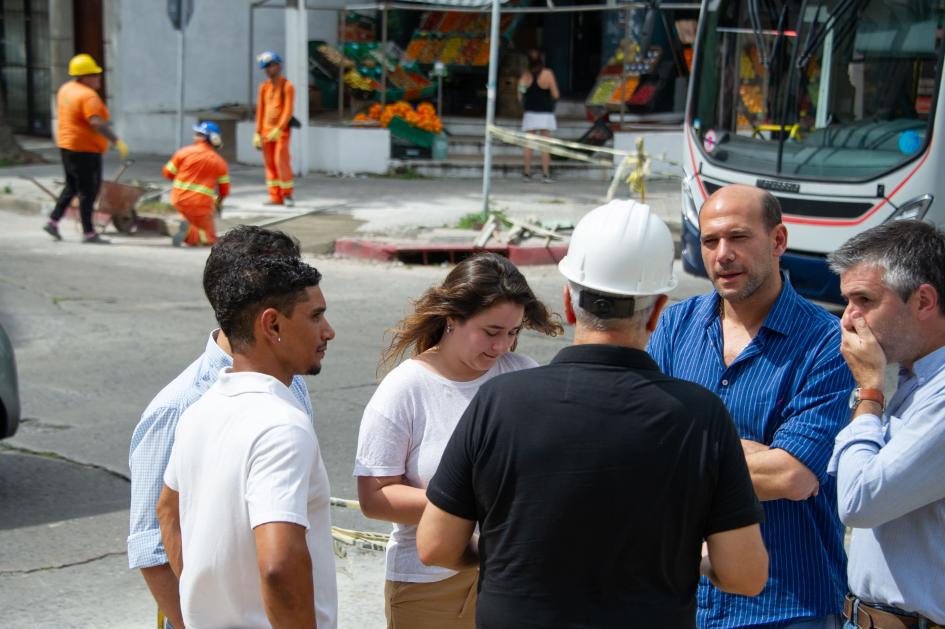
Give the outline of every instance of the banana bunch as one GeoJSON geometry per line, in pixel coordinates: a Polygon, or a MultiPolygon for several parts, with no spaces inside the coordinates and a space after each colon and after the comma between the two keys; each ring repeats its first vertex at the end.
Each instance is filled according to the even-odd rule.
{"type": "Polygon", "coordinates": [[[370,91],[374,89],[374,82],[370,79],[363,76],[353,69],[344,74],[344,83],[353,89],[365,91],[370,91]]]}

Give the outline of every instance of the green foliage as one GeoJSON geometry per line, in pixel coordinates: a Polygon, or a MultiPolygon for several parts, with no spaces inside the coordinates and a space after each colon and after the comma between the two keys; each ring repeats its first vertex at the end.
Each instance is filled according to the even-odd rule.
{"type": "Polygon", "coordinates": [[[469,213],[463,216],[459,219],[455,227],[459,229],[465,229],[480,230],[485,224],[490,213],[497,218],[504,227],[511,227],[512,224],[504,213],[500,211],[492,211],[488,213],[482,212],[469,213]]]}

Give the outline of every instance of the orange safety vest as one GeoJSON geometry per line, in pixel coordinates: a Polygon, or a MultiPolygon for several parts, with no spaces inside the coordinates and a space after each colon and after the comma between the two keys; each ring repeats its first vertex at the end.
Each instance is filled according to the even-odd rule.
{"type": "Polygon", "coordinates": [[[164,176],[173,180],[171,202],[175,207],[188,209],[192,211],[202,211],[213,212],[216,197],[221,199],[229,195],[230,181],[226,162],[206,141],[200,140],[177,151],[165,165],[163,169],[164,176]]]}
{"type": "Polygon", "coordinates": [[[256,131],[265,139],[271,130],[278,127],[282,131],[286,130],[293,115],[294,94],[295,90],[291,82],[281,76],[276,79],[275,85],[270,79],[260,85],[257,103],[256,122],[256,131]]]}

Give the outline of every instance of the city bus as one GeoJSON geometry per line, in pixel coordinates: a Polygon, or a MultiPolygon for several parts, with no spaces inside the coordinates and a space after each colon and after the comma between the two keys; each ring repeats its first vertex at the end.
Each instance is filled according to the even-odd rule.
{"type": "Polygon", "coordinates": [[[886,221],[909,218],[945,225],[945,139],[936,130],[945,124],[941,79],[945,0],[703,0],[690,80],[684,130],[684,176],[682,184],[682,260],[687,273],[706,276],[699,247],[698,214],[705,199],[721,186],[737,182],[767,189],[779,199],[788,231],[788,249],[781,262],[794,287],[808,298],[841,303],[838,278],[828,270],[826,256],[853,235],[886,221]]]}

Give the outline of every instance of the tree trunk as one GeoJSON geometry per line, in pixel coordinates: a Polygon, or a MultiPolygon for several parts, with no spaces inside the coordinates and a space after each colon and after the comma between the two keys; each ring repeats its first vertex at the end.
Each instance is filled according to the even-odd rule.
{"type": "Polygon", "coordinates": [[[1,85],[0,88],[0,165],[21,164],[33,161],[35,156],[23,149],[17,141],[6,119],[5,104],[5,94],[1,85]]]}

